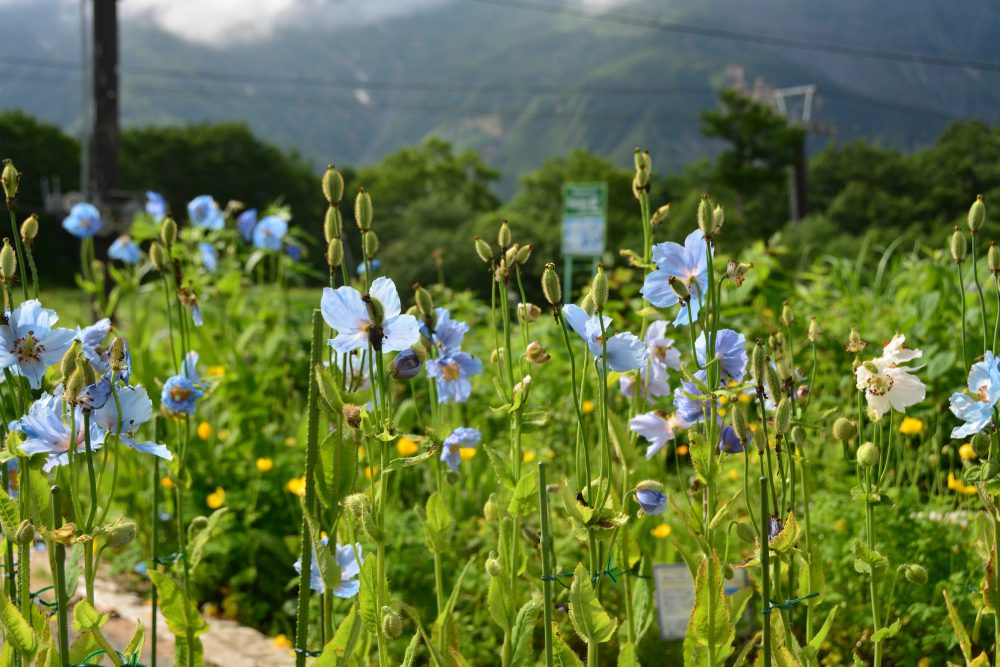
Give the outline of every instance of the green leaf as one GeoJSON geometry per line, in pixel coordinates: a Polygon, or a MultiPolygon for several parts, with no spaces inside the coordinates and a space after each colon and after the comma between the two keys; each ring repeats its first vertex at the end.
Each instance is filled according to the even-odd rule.
{"type": "Polygon", "coordinates": [[[340,430],[327,434],[319,449],[319,459],[320,471],[316,476],[318,496],[323,504],[327,509],[335,509],[343,498],[350,494],[355,480],[357,469],[357,448],[354,443],[346,440],[340,441],[344,434],[340,430]]]}
{"type": "Polygon", "coordinates": [[[0,622],[3,628],[5,642],[9,642],[17,651],[32,656],[38,648],[38,640],[36,635],[29,623],[21,614],[8,595],[4,592],[0,597],[0,622]]]}
{"type": "Polygon", "coordinates": [[[972,645],[968,634],[959,616],[948,595],[947,589],[942,591],[944,596],[949,618],[964,657],[967,663],[972,661],[972,645]]]}
{"type": "Polygon", "coordinates": [[[428,549],[433,553],[439,554],[445,552],[448,547],[450,534],[454,524],[454,519],[448,506],[438,493],[432,493],[427,499],[424,522],[425,538],[428,549]]]}
{"type": "Polygon", "coordinates": [[[880,629],[872,634],[871,641],[874,643],[880,642],[895,637],[899,632],[901,625],[901,619],[898,619],[888,626],[880,629]]]}
{"type": "Polygon", "coordinates": [[[509,489],[513,489],[515,485],[513,474],[507,462],[507,458],[505,452],[492,445],[481,445],[487,454],[495,474],[502,485],[509,489]]]}
{"type": "Polygon", "coordinates": [[[6,539],[11,542],[15,541],[17,532],[20,522],[19,514],[17,507],[6,491],[0,488],[0,527],[6,539]]]}
{"type": "Polygon", "coordinates": [[[606,642],[612,638],[617,622],[608,615],[601,605],[595,593],[591,582],[590,575],[582,563],[578,563],[574,571],[574,577],[569,593],[569,615],[575,630],[580,637],[589,644],[606,642]]]}
{"type": "Polygon", "coordinates": [[[204,661],[204,648],[202,642],[196,636],[190,646],[185,636],[179,636],[175,638],[175,650],[174,661],[176,665],[187,665],[189,662],[189,653],[191,657],[190,663],[195,667],[203,667],[204,661]]]}
{"type": "Polygon", "coordinates": [[[432,637],[445,636],[445,645],[457,650],[457,633],[455,629],[453,614],[461,588],[462,583],[475,559],[473,555],[466,563],[453,585],[452,590],[444,606],[439,613],[432,628],[432,637]]]}
{"type": "MultiPolygon", "coordinates": [[[[420,633],[418,633],[413,635],[410,642],[407,647],[402,661],[399,667],[412,667],[416,657],[417,649],[420,643],[421,637],[420,633]]],[[[314,667],[321,667],[318,662],[314,667]]]]}
{"type": "Polygon", "coordinates": [[[509,599],[510,594],[509,575],[506,570],[490,578],[487,594],[487,607],[493,621],[503,630],[505,634],[510,632],[512,625],[512,605],[509,599]]]}
{"type": "Polygon", "coordinates": [[[621,644],[618,659],[618,667],[641,667],[637,659],[635,645],[631,643],[626,642],[621,644]]]}
{"type": "Polygon", "coordinates": [[[530,664],[528,656],[531,647],[535,628],[541,608],[541,600],[537,598],[531,598],[518,612],[511,633],[511,643],[513,647],[511,661],[512,665],[530,664]]]}
{"type": "MultiPolygon", "coordinates": [[[[194,601],[187,599],[184,595],[183,590],[172,577],[160,571],[150,570],[148,574],[153,583],[157,587],[160,609],[167,623],[168,628],[174,634],[178,641],[182,640],[189,631],[195,638],[208,631],[209,627],[198,611],[194,601]]],[[[192,649],[196,654],[200,649],[200,641],[196,641],[192,649]]]]}
{"type": "Polygon", "coordinates": [[[216,534],[219,532],[219,524],[223,516],[229,511],[224,507],[213,512],[208,518],[207,524],[189,541],[189,548],[190,560],[189,571],[193,573],[201,562],[203,557],[205,548],[216,534]]]}
{"type": "Polygon", "coordinates": [[[553,661],[555,667],[583,667],[583,663],[574,651],[566,643],[559,634],[558,630],[559,624],[554,622],[552,625],[552,633],[553,661]]]}
{"type": "Polygon", "coordinates": [[[138,657],[141,653],[144,641],[145,635],[144,627],[141,620],[137,620],[136,627],[131,639],[122,652],[128,658],[132,660],[133,656],[138,657]]]}
{"type": "Polygon", "coordinates": [[[412,457],[404,458],[397,458],[390,461],[386,466],[385,471],[388,472],[397,471],[407,467],[411,467],[436,456],[441,450],[441,446],[436,444],[420,453],[412,457]]]}
{"type": "Polygon", "coordinates": [[[98,613],[91,604],[84,599],[79,601],[74,607],[73,614],[72,628],[76,631],[92,631],[99,630],[106,623],[108,619],[107,615],[98,613]]]}
{"type": "Polygon", "coordinates": [[[810,639],[807,648],[813,656],[818,655],[819,650],[830,630],[836,617],[838,611],[840,607],[835,605],[828,613],[824,622],[817,633],[810,639]]]}
{"type": "Polygon", "coordinates": [[[564,507],[571,518],[583,525],[588,525],[593,518],[594,510],[581,501],[583,500],[582,493],[574,492],[570,486],[568,480],[564,479],[560,485],[560,496],[563,502],[564,507]]]}
{"type": "Polygon", "coordinates": [[[333,637],[324,647],[322,652],[313,667],[336,667],[348,664],[346,658],[352,654],[359,638],[363,624],[358,617],[356,605],[352,605],[347,614],[338,626],[333,637]]]}
{"type": "Polygon", "coordinates": [[[377,607],[377,596],[378,584],[376,559],[369,555],[363,562],[359,578],[360,582],[359,599],[360,615],[365,627],[371,635],[377,635],[380,621],[380,611],[377,607]]]}
{"type": "Polygon", "coordinates": [[[782,528],[774,538],[770,540],[770,549],[780,554],[786,553],[794,547],[801,535],[801,528],[793,512],[790,511],[787,516],[782,528]]]}
{"type": "Polygon", "coordinates": [[[523,475],[517,483],[514,489],[508,508],[509,513],[516,518],[522,518],[530,515],[534,512],[537,501],[537,471],[533,469],[523,475]]]}
{"type": "Polygon", "coordinates": [[[711,559],[702,559],[695,577],[695,597],[684,643],[685,664],[702,664],[707,658],[707,648],[710,644],[715,647],[728,646],[733,628],[728,605],[725,596],[722,570],[717,556],[713,551],[711,559]],[[711,623],[708,607],[712,606],[711,623]]]}
{"type": "Polygon", "coordinates": [[[651,563],[650,559],[643,559],[639,571],[645,578],[638,579],[634,584],[632,597],[633,615],[636,631],[635,641],[638,643],[651,625],[654,617],[654,589],[651,563]]]}

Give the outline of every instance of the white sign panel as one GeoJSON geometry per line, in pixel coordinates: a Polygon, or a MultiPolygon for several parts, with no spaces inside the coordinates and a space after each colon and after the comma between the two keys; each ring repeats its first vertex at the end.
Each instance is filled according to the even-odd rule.
{"type": "MultiPolygon", "coordinates": [[[[694,584],[690,571],[685,563],[654,565],[655,596],[661,639],[669,641],[684,639],[695,599],[694,584]]],[[[724,594],[730,595],[749,583],[746,571],[741,569],[735,569],[733,578],[724,581],[724,594]]]]}

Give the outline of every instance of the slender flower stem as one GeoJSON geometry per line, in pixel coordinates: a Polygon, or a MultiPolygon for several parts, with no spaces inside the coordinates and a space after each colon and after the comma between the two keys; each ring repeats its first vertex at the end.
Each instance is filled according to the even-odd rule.
{"type": "Polygon", "coordinates": [[[769,567],[768,497],[768,480],[767,476],[760,476],[760,543],[762,612],[763,618],[763,666],[768,667],[772,664],[771,657],[772,650],[771,645],[771,633],[770,618],[771,610],[769,598],[770,594],[769,567]]]}
{"type": "MultiPolygon", "coordinates": [[[[57,607],[60,667],[70,667],[69,655],[68,610],[68,601],[65,584],[65,546],[60,542],[54,542],[55,557],[54,580],[57,607]]],[[[59,486],[53,485],[51,491],[52,530],[62,527],[61,498],[59,486]]]]}
{"type": "MultiPolygon", "coordinates": [[[[12,201],[8,200],[7,203],[12,232],[14,238],[16,251],[20,273],[22,287],[23,301],[28,299],[28,286],[25,264],[25,255],[17,223],[12,201]]],[[[36,287],[36,298],[37,296],[37,285],[36,287]]]]}
{"type": "Polygon", "coordinates": [[[989,340],[987,330],[987,314],[983,290],[981,284],[978,273],[977,244],[977,234],[974,230],[972,233],[972,244],[973,274],[981,310],[981,314],[983,338],[983,352],[985,354],[989,340]]]}
{"type": "Polygon", "coordinates": [[[546,465],[543,461],[538,463],[538,480],[540,523],[540,544],[543,575],[542,585],[543,591],[543,625],[546,667],[553,667],[554,663],[552,643],[552,584],[551,580],[553,565],[551,561],[551,536],[549,530],[549,521],[546,474],[546,465]]]}
{"type": "Polygon", "coordinates": [[[963,368],[968,368],[967,343],[967,331],[966,314],[967,310],[966,297],[962,273],[961,264],[956,262],[956,270],[958,283],[960,304],[961,304],[961,331],[962,353],[962,364],[963,368]]]}
{"type": "MultiPolygon", "coordinates": [[[[158,569],[159,517],[159,490],[160,484],[159,457],[153,457],[152,480],[151,535],[151,558],[150,569],[158,569]]],[[[151,587],[151,635],[150,639],[151,667],[157,667],[157,626],[158,604],[158,590],[154,583],[151,587]]],[[[162,420],[156,419],[154,429],[158,442],[162,442],[162,420]]]]}

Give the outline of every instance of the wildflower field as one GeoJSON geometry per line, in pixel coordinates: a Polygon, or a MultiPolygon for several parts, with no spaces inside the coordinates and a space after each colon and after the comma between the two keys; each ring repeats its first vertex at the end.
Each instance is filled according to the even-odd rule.
{"type": "Polygon", "coordinates": [[[174,665],[212,664],[201,644],[208,616],[223,616],[256,627],[287,646],[297,664],[321,667],[373,665],[887,665],[1000,664],[1000,571],[997,567],[1000,363],[993,353],[1000,333],[1000,249],[982,196],[925,244],[863,242],[855,259],[821,255],[803,267],[778,234],[767,242],[726,238],[725,202],[703,196],[680,237],[667,237],[668,203],[650,200],[651,156],[635,151],[632,218],[643,245],[622,249],[577,284],[564,284],[551,258],[534,256],[531,237],[498,220],[490,238],[457,238],[447,251],[479,269],[480,292],[457,291],[443,274],[435,285],[399,285],[379,256],[379,191],[348,192],[333,166],[316,182],[315,197],[327,202],[323,239],[310,239],[287,207],[248,211],[193,192],[187,210],[173,211],[156,192],[100,262],[94,244],[105,223],[97,207],[77,203],[59,228],[44,228],[17,204],[21,164],[4,163],[2,182],[11,226],[0,253],[5,314],[0,329],[3,490],[0,494],[2,666],[136,665],[157,615],[175,636],[174,665]],[[114,577],[150,598],[151,606],[128,645],[115,645],[101,632],[107,616],[94,607],[94,581],[114,577]],[[76,289],[52,286],[34,268],[49,239],[69,233],[80,239],[76,289]],[[680,637],[664,632],[680,589],[665,589],[656,571],[670,564],[691,576],[680,637]],[[318,276],[300,259],[309,247],[325,255],[328,272],[318,276]],[[45,582],[32,581],[31,558],[51,573],[45,582]],[[347,228],[361,247],[344,249],[347,228]]]}

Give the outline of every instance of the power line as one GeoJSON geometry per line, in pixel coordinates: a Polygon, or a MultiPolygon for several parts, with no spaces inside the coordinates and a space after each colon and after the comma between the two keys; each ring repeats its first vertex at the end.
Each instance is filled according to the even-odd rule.
{"type": "Polygon", "coordinates": [[[1000,62],[933,54],[897,51],[877,47],[807,40],[720,28],[715,28],[667,21],[610,11],[597,14],[567,6],[558,6],[532,0],[465,0],[470,2],[539,12],[660,31],[732,40],[741,42],[889,61],[988,71],[1000,71],[1000,62]]]}

